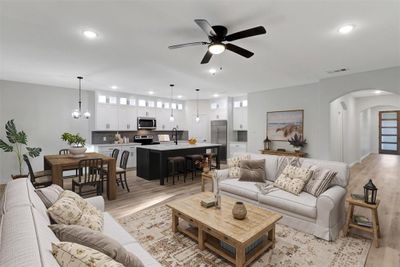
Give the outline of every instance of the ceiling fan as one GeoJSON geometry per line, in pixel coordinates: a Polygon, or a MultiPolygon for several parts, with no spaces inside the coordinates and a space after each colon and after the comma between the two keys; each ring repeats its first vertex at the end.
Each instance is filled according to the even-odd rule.
{"type": "Polygon", "coordinates": [[[265,28],[262,26],[252,28],[227,35],[228,32],[226,27],[219,25],[211,26],[207,20],[203,19],[194,19],[195,23],[208,35],[209,42],[194,42],[168,46],[169,49],[174,49],[192,46],[208,45],[208,49],[206,53],[201,62],[201,64],[207,64],[210,60],[213,55],[220,54],[226,50],[229,50],[242,56],[248,58],[252,57],[254,53],[245,49],[230,43],[229,42],[258,35],[265,34],[266,32],[265,28]]]}

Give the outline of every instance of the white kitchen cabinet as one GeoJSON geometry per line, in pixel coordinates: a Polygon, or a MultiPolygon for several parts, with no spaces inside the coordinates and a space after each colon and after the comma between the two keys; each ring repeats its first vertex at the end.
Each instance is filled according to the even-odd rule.
{"type": "Polygon", "coordinates": [[[98,104],[97,106],[96,119],[96,130],[118,130],[118,107],[117,105],[109,104],[98,104]]]}
{"type": "Polygon", "coordinates": [[[173,127],[172,121],[171,123],[169,119],[170,117],[170,110],[161,109],[157,109],[156,117],[157,129],[158,130],[171,130],[173,127]]]}
{"type": "Polygon", "coordinates": [[[247,143],[245,142],[233,142],[229,144],[230,157],[234,157],[232,156],[236,153],[243,153],[247,152],[247,143]]]}
{"type": "Polygon", "coordinates": [[[238,131],[243,131],[247,130],[247,107],[234,107],[233,110],[233,130],[238,131]]]}
{"type": "Polygon", "coordinates": [[[185,119],[184,112],[180,110],[174,110],[174,115],[175,119],[172,123],[173,128],[177,128],[177,130],[182,130],[186,129],[185,126],[185,119]]]}
{"type": "Polygon", "coordinates": [[[210,120],[227,120],[228,118],[228,99],[226,98],[222,98],[220,99],[216,99],[211,101],[210,106],[210,120]]]}
{"type": "Polygon", "coordinates": [[[118,130],[137,130],[137,112],[136,107],[128,106],[119,106],[118,113],[118,130]]]}
{"type": "Polygon", "coordinates": [[[119,167],[121,155],[125,150],[129,152],[129,156],[127,164],[127,168],[135,168],[136,166],[136,160],[137,156],[136,149],[138,145],[136,144],[111,144],[109,145],[94,145],[94,150],[97,152],[107,156],[111,157],[113,149],[117,149],[119,150],[119,154],[117,162],[116,161],[116,166],[119,167]]]}
{"type": "Polygon", "coordinates": [[[155,108],[145,107],[137,107],[137,116],[140,117],[154,117],[156,116],[156,112],[155,108]]]}

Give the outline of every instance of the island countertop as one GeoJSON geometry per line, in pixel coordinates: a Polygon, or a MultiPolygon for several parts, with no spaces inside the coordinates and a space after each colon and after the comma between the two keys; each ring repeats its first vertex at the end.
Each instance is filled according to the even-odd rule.
{"type": "Polygon", "coordinates": [[[140,146],[141,149],[155,150],[158,151],[166,151],[175,150],[188,149],[201,148],[216,147],[221,146],[221,144],[205,143],[199,143],[193,144],[178,142],[178,144],[173,143],[152,145],[140,146]]]}

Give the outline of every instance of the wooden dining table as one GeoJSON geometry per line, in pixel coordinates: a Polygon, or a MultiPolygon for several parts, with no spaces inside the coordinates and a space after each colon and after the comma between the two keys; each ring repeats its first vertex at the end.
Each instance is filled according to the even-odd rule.
{"type": "Polygon", "coordinates": [[[85,153],[85,156],[80,158],[74,158],[67,154],[65,155],[44,155],[44,170],[51,170],[52,178],[53,183],[63,187],[63,171],[65,171],[79,168],[79,164],[80,160],[85,159],[101,158],[108,167],[107,186],[107,196],[110,201],[116,199],[116,190],[117,192],[116,183],[116,160],[112,157],[106,156],[102,154],[93,152],[88,152],[90,153],[85,153]]]}

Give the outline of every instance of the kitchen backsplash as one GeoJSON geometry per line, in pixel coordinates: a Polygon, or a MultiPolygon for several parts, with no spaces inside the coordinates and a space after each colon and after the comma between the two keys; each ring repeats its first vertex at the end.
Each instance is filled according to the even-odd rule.
{"type": "MultiPolygon", "coordinates": [[[[161,134],[169,134],[172,141],[173,137],[172,139],[173,132],[171,131],[155,131],[143,130],[140,130],[136,131],[92,131],[92,144],[110,144],[114,143],[114,137],[117,132],[122,136],[120,137],[127,137],[129,138],[129,142],[133,142],[133,139],[135,135],[153,135],[154,141],[158,141],[158,135],[161,134]]],[[[188,140],[188,131],[178,131],[178,140],[188,140]]]]}

